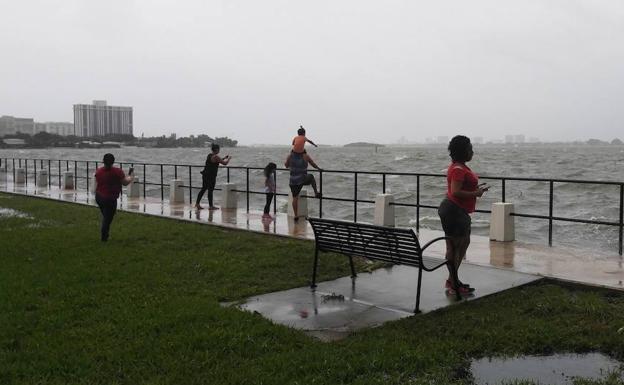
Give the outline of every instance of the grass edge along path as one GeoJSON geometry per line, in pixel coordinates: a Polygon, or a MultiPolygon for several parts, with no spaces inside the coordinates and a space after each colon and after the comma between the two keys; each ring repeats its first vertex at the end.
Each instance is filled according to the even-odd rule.
{"type": "MultiPolygon", "coordinates": [[[[18,216],[0,217],[0,384],[394,384],[471,383],[462,373],[470,358],[523,354],[600,351],[622,360],[624,353],[624,313],[624,295],[620,292],[556,284],[551,281],[504,292],[490,297],[363,331],[339,342],[323,343],[287,327],[276,325],[258,315],[220,306],[219,301],[238,300],[252,295],[306,285],[312,261],[313,243],[123,212],[117,215],[108,245],[98,241],[99,212],[96,208],[0,193],[0,207],[18,210],[18,216]]],[[[322,280],[349,274],[347,259],[325,256],[321,272],[322,280]]]]}

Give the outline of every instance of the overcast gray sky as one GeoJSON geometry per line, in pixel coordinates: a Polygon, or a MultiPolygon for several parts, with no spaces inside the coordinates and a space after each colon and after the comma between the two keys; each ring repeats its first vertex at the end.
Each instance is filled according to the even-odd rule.
{"type": "Polygon", "coordinates": [[[624,2],[616,0],[592,1],[562,0],[478,1],[263,0],[185,1],[127,0],[90,1],[82,0],[0,0],[0,51],[3,55],[0,76],[0,114],[29,117],[39,121],[72,121],[72,105],[105,98],[110,104],[134,106],[135,135],[190,134],[228,135],[245,143],[289,143],[300,122],[308,128],[308,136],[318,143],[343,143],[355,141],[395,142],[400,137],[421,141],[426,137],[459,133],[490,138],[519,133],[547,140],[624,137],[624,2]]]}

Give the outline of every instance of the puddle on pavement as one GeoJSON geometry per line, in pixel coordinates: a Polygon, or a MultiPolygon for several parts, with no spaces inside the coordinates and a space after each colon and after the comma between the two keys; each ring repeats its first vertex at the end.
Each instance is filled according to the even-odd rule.
{"type": "Polygon", "coordinates": [[[513,383],[520,380],[531,381],[536,384],[573,385],[575,378],[598,380],[603,379],[614,373],[619,380],[624,380],[624,363],[620,362],[600,353],[590,353],[586,354],[562,354],[550,356],[528,356],[512,358],[484,358],[471,362],[470,371],[476,385],[493,385],[513,383]]]}

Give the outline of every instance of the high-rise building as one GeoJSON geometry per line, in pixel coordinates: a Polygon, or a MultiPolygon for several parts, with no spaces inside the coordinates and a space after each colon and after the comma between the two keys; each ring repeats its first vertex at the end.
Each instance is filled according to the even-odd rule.
{"type": "Polygon", "coordinates": [[[132,107],[113,106],[108,106],[105,100],[94,100],[92,105],[84,104],[77,104],[73,106],[74,110],[74,119],[75,135],[84,137],[103,136],[120,134],[133,135],[133,111],[132,107]]]}
{"type": "Polygon", "coordinates": [[[64,136],[74,135],[74,124],[70,122],[45,122],[45,131],[49,133],[64,136]]]}
{"type": "Polygon", "coordinates": [[[514,136],[514,143],[525,143],[525,135],[519,134],[514,136]]]}
{"type": "Polygon", "coordinates": [[[11,116],[0,116],[0,136],[1,136],[19,133],[31,135],[35,134],[35,124],[34,119],[30,118],[19,118],[11,116]]]}
{"type": "Polygon", "coordinates": [[[514,135],[505,135],[505,143],[508,144],[514,143],[514,135]]]}

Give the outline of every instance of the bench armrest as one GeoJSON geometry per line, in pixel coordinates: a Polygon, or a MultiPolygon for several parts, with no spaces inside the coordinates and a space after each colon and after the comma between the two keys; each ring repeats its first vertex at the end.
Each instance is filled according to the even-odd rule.
{"type": "Polygon", "coordinates": [[[445,236],[443,237],[439,237],[432,240],[426,243],[421,249],[421,253],[425,251],[429,246],[438,241],[443,240],[449,240],[453,238],[445,236]]]}

